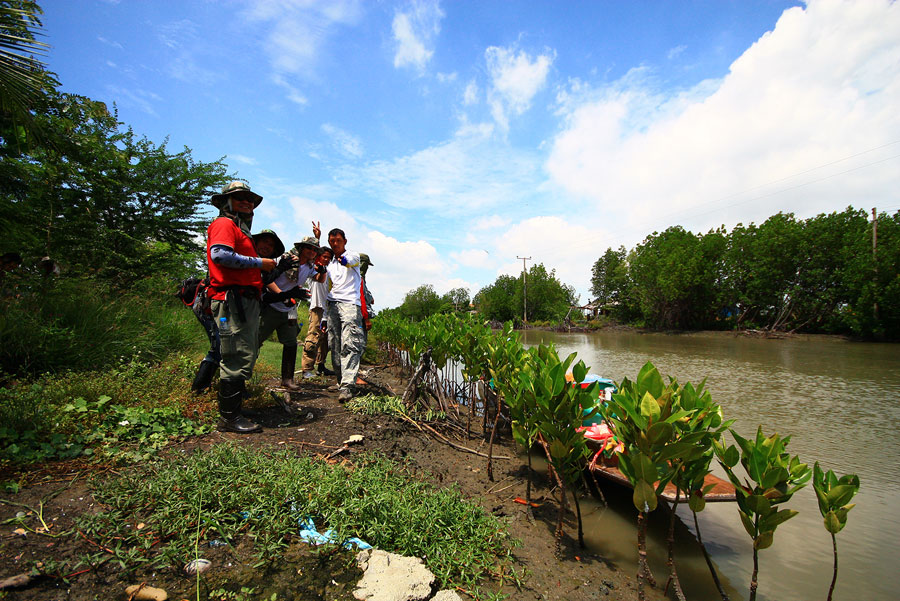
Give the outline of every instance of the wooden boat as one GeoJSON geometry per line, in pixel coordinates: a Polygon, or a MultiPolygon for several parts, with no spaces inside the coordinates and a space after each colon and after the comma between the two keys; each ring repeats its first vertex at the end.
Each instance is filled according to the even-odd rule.
{"type": "MultiPolygon", "coordinates": [[[[713,485],[712,489],[704,495],[705,502],[727,502],[736,500],[736,493],[734,487],[731,483],[712,474],[708,474],[704,480],[704,485],[713,485]]],[[[589,469],[597,476],[621,485],[630,487],[631,485],[627,478],[611,460],[605,460],[601,457],[598,461],[589,465],[589,469]]],[[[671,482],[665,488],[660,497],[671,503],[675,502],[677,489],[671,482]]],[[[600,448],[600,443],[587,438],[588,447],[597,452],[600,448]]],[[[687,501],[682,494],[679,502],[683,503],[687,501]]]]}

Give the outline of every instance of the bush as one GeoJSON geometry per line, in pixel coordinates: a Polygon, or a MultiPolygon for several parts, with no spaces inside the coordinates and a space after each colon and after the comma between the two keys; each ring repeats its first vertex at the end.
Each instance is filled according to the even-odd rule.
{"type": "Polygon", "coordinates": [[[0,369],[7,374],[16,376],[84,369],[99,369],[134,359],[145,361],[160,360],[172,351],[185,349],[203,343],[204,337],[192,313],[184,308],[172,295],[175,285],[160,278],[140,282],[133,290],[124,292],[114,289],[105,282],[89,278],[47,278],[25,274],[18,279],[13,293],[0,301],[0,336],[5,341],[0,350],[0,369]]]}

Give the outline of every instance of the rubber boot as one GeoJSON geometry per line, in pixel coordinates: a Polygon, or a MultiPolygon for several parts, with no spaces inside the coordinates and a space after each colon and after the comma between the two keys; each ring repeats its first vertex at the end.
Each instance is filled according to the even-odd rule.
{"type": "Polygon", "coordinates": [[[327,368],[324,363],[319,363],[317,366],[317,370],[319,374],[326,376],[334,376],[335,372],[327,368]]]}
{"type": "Polygon", "coordinates": [[[281,372],[281,383],[284,388],[294,391],[301,389],[294,381],[294,375],[296,363],[297,351],[298,347],[295,345],[290,346],[283,346],[281,372]]]}
{"type": "Polygon", "coordinates": [[[240,414],[245,381],[241,379],[228,379],[220,380],[218,398],[220,416],[217,425],[218,431],[239,433],[241,434],[259,432],[263,429],[258,425],[240,414]]]}
{"type": "Polygon", "coordinates": [[[191,390],[197,394],[203,393],[205,391],[210,387],[212,380],[218,368],[217,364],[211,361],[203,360],[200,365],[191,386],[191,390]]]}

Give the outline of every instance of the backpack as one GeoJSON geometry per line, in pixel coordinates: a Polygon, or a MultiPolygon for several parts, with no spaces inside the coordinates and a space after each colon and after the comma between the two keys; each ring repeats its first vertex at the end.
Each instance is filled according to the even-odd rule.
{"type": "Polygon", "coordinates": [[[207,297],[206,292],[210,285],[210,281],[208,277],[201,278],[195,276],[183,280],[176,291],[175,296],[181,300],[186,306],[192,308],[197,313],[203,312],[209,314],[209,301],[207,297]]]}

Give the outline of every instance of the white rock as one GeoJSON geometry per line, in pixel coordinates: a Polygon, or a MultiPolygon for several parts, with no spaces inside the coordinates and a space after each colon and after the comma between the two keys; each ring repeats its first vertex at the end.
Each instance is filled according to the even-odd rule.
{"type": "Polygon", "coordinates": [[[435,594],[431,601],[463,601],[461,597],[454,590],[445,589],[435,594]]]}
{"type": "Polygon", "coordinates": [[[365,559],[361,559],[363,554],[358,554],[357,560],[364,574],[353,594],[358,601],[422,601],[429,598],[435,577],[425,566],[420,558],[405,557],[380,550],[372,550],[365,559]]]}

